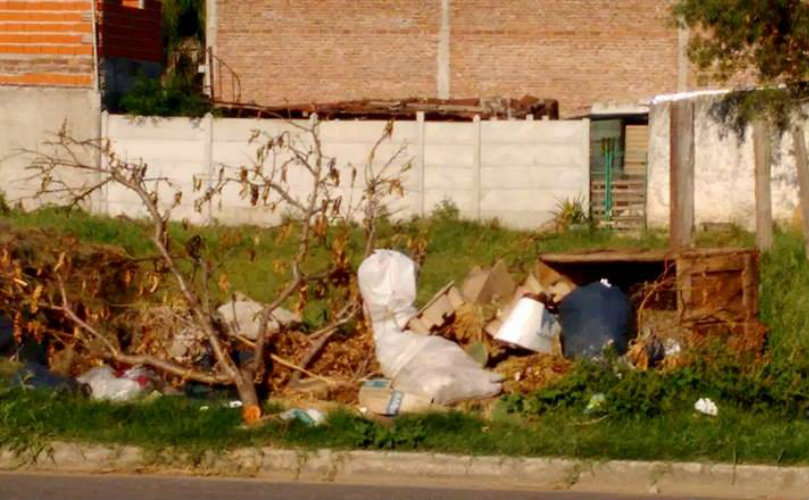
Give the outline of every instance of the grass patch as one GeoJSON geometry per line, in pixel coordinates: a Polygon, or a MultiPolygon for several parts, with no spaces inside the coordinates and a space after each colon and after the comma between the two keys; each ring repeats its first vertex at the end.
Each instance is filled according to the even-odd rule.
{"type": "Polygon", "coordinates": [[[271,422],[261,427],[248,429],[241,426],[239,412],[208,402],[209,411],[199,411],[200,402],[178,397],[164,397],[152,402],[139,404],[118,404],[94,402],[33,391],[23,392],[15,389],[0,392],[0,446],[22,449],[53,440],[137,445],[155,453],[169,449],[198,455],[206,451],[219,451],[241,447],[280,446],[304,449],[326,448],[413,451],[436,451],[477,455],[554,456],[587,459],[702,460],[738,463],[809,464],[809,423],[806,419],[790,420],[764,412],[748,412],[722,407],[718,418],[705,417],[686,410],[678,410],[655,416],[594,419],[572,409],[560,409],[531,420],[510,418],[487,421],[476,415],[458,412],[402,416],[389,426],[374,422],[344,410],[332,413],[325,425],[315,428],[296,422],[271,422]]]}

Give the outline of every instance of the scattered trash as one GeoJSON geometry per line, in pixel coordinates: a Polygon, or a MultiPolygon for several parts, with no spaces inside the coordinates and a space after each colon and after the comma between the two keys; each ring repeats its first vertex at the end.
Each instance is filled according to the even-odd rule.
{"type": "Polygon", "coordinates": [[[710,399],[706,398],[701,398],[695,403],[694,408],[695,410],[703,414],[711,416],[718,416],[718,408],[716,404],[710,399]]]}
{"type": "Polygon", "coordinates": [[[204,405],[199,408],[199,411],[207,411],[211,408],[209,406],[205,405],[204,405]]]}
{"type": "Polygon", "coordinates": [[[467,354],[477,362],[480,367],[485,367],[488,362],[489,358],[489,354],[486,345],[481,342],[476,342],[469,345],[464,349],[467,354]]]}
{"type": "Polygon", "coordinates": [[[511,356],[497,365],[496,371],[508,379],[503,383],[505,393],[526,393],[545,387],[563,377],[571,368],[572,362],[564,358],[561,353],[552,355],[539,353],[526,356],[511,356]]]}
{"type": "Polygon", "coordinates": [[[516,285],[507,268],[502,260],[499,260],[491,270],[484,270],[477,266],[471,270],[462,287],[461,292],[464,299],[469,302],[479,304],[487,304],[498,299],[506,299],[511,298],[516,288],[516,285]]]}
{"type": "Polygon", "coordinates": [[[517,303],[494,337],[499,340],[536,352],[553,353],[554,341],[559,335],[561,329],[555,318],[550,314],[542,303],[532,298],[522,297],[517,303]]]}
{"type": "Polygon", "coordinates": [[[390,381],[386,379],[372,379],[363,384],[359,392],[359,404],[364,413],[369,411],[375,414],[386,416],[394,416],[404,413],[410,413],[431,410],[445,409],[441,406],[433,404],[430,399],[416,395],[392,389],[390,381]]]}
{"type": "Polygon", "coordinates": [[[591,414],[598,413],[603,411],[605,407],[607,402],[606,397],[603,393],[597,393],[591,397],[584,411],[585,414],[591,414]]]}
{"type": "Polygon", "coordinates": [[[407,327],[408,329],[417,333],[428,335],[443,326],[453,318],[458,308],[464,304],[464,299],[457,287],[451,282],[441,290],[419,311],[415,317],[408,322],[407,327]]]}
{"type": "MultiPolygon", "coordinates": [[[[261,313],[264,307],[262,304],[240,295],[233,300],[220,306],[217,310],[224,320],[231,335],[240,335],[251,340],[257,340],[261,321],[261,313]]],[[[301,322],[301,317],[281,307],[274,309],[267,327],[269,332],[276,332],[283,326],[287,326],[301,322]]]]}
{"type": "Polygon", "coordinates": [[[676,356],[682,352],[682,348],[680,343],[675,339],[666,339],[663,344],[664,353],[665,357],[676,356]]]}
{"type": "Polygon", "coordinates": [[[536,262],[532,273],[536,278],[538,284],[542,287],[542,291],[546,292],[554,303],[559,303],[570,293],[576,288],[573,282],[540,260],[536,262]]]}
{"type": "Polygon", "coordinates": [[[397,390],[427,398],[438,404],[449,404],[463,400],[493,396],[500,392],[502,376],[484,370],[456,344],[444,338],[433,336],[426,336],[402,329],[415,312],[413,306],[416,296],[416,265],[410,258],[398,252],[387,250],[378,250],[361,264],[358,272],[359,286],[373,329],[376,355],[384,375],[392,380],[392,387],[397,390]]]}
{"type": "Polygon", "coordinates": [[[609,287],[597,282],[577,288],[564,298],[559,306],[559,318],[562,328],[562,346],[564,355],[571,358],[580,356],[591,358],[601,355],[607,346],[612,345],[620,355],[627,351],[630,333],[630,324],[632,309],[628,297],[616,287],[609,287]]]}
{"type": "Polygon", "coordinates": [[[227,407],[233,409],[241,408],[244,406],[243,405],[242,401],[238,400],[232,400],[234,401],[230,401],[227,403],[227,407]]]}
{"type": "Polygon", "coordinates": [[[283,412],[279,416],[282,420],[287,421],[297,420],[309,426],[318,426],[325,423],[325,415],[321,411],[314,409],[309,409],[293,408],[283,412]]]}
{"type": "Polygon", "coordinates": [[[13,384],[22,386],[31,389],[48,389],[58,391],[63,391],[75,394],[80,393],[86,395],[90,395],[90,387],[69,378],[54,374],[45,367],[39,364],[29,362],[21,367],[12,381],[13,384]]]}
{"type": "Polygon", "coordinates": [[[107,365],[94,368],[75,379],[81,383],[89,385],[93,399],[117,401],[128,401],[144,394],[151,385],[151,373],[143,367],[137,366],[122,372],[117,372],[107,365]]]}

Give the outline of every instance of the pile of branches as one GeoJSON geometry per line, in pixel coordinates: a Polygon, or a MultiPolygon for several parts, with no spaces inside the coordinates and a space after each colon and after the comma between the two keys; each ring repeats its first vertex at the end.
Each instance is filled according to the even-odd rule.
{"type": "Polygon", "coordinates": [[[325,153],[320,137],[320,123],[315,117],[307,123],[292,122],[279,134],[254,133],[249,140],[258,147],[252,166],[221,166],[214,179],[194,179],[193,209],[201,214],[228,190],[236,189],[248,205],[285,213],[277,232],[294,240],[294,254],[282,263],[288,275],[269,304],[261,304],[256,337],[247,340],[239,325],[226,324],[210,291],[230,287],[220,262],[199,233],[184,242],[174,241],[168,228],[173,210],[187,203],[179,180],[152,174],[146,162],[122,159],[105,139],[74,139],[65,128],[42,149],[32,152],[31,168],[42,184],[37,197],[51,201],[58,199],[70,207],[84,205],[99,191],[111,185],[124,189],[139,200],[145,216],[144,226],[156,256],[138,262],[119,250],[79,244],[74,240],[43,235],[42,248],[26,252],[22,237],[7,242],[2,248],[0,307],[14,316],[18,335],[50,340],[59,349],[73,349],[111,364],[146,365],[178,383],[190,381],[235,386],[242,401],[244,421],[254,422],[262,415],[257,387],[280,388],[300,381],[301,374],[335,385],[331,379],[306,369],[313,364],[328,375],[337,373],[350,382],[374,368],[368,364],[370,336],[342,343],[339,352],[328,341],[346,334],[346,325],[356,321],[361,308],[351,261],[373,252],[378,218],[390,212],[385,200],[403,194],[402,175],[410,166],[410,159],[403,158],[404,144],[387,158],[377,158],[377,150],[391,140],[394,125],[388,122],[363,165],[342,164],[325,153]],[[312,298],[327,301],[327,320],[321,329],[308,335],[270,328],[273,313],[284,304],[300,312],[312,298]],[[173,357],[169,346],[190,335],[206,355],[203,363],[199,356],[173,357]],[[305,191],[294,190],[287,180],[290,171],[309,178],[305,191]],[[350,237],[357,224],[364,229],[364,240],[359,244],[350,237]],[[153,329],[131,327],[166,324],[157,340],[153,329]],[[165,312],[165,322],[155,321],[155,303],[165,312]],[[353,364],[352,374],[346,377],[347,363],[353,364]]]}

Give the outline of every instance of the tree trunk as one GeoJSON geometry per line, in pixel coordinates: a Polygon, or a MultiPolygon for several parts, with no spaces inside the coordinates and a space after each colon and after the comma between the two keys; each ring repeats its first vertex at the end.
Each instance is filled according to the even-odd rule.
{"type": "Polygon", "coordinates": [[[809,167],[807,164],[807,149],[805,141],[804,130],[802,124],[795,124],[792,129],[793,146],[794,156],[799,184],[799,196],[806,257],[809,259],[809,167]]]}
{"type": "Polygon", "coordinates": [[[256,390],[255,385],[252,380],[248,378],[241,371],[237,370],[238,375],[235,378],[234,382],[242,404],[242,414],[244,422],[248,424],[254,423],[261,415],[261,409],[258,396],[256,390]]]}

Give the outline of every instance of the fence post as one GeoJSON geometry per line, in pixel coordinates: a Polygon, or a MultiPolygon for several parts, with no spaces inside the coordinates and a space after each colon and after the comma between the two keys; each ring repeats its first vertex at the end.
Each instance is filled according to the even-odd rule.
{"type": "Polygon", "coordinates": [[[799,204],[801,212],[802,225],[806,258],[809,259],[809,161],[807,161],[807,150],[804,127],[802,123],[798,122],[792,126],[793,151],[799,186],[799,204]]]}
{"type": "Polygon", "coordinates": [[[670,244],[673,248],[688,247],[692,244],[695,214],[694,205],[694,170],[695,166],[694,141],[694,103],[687,100],[679,100],[671,103],[670,116],[670,244]]]}
{"type": "MultiPolygon", "coordinates": [[[[110,215],[110,194],[109,183],[106,183],[99,194],[99,198],[98,211],[106,215],[110,215]]],[[[103,148],[108,140],[109,142],[109,112],[104,109],[101,113],[100,138],[102,142],[101,144],[103,148]]],[[[100,166],[106,170],[108,166],[108,158],[103,152],[100,156],[100,166]]]]}
{"type": "Polygon", "coordinates": [[[473,192],[474,195],[473,200],[474,205],[473,207],[475,220],[481,220],[481,132],[481,120],[479,115],[475,115],[473,119],[473,192]]]}
{"type": "Polygon", "coordinates": [[[424,112],[420,111],[416,113],[416,139],[417,143],[416,166],[418,172],[419,192],[419,202],[418,213],[422,216],[426,216],[427,211],[426,192],[426,184],[425,145],[426,140],[425,136],[426,132],[425,116],[424,112]]]}
{"type": "Polygon", "coordinates": [[[773,242],[772,208],[771,195],[771,136],[769,124],[765,119],[757,119],[753,125],[754,154],[755,162],[755,186],[756,208],[756,238],[758,248],[763,251],[768,251],[772,248],[773,242]]]}
{"type": "MultiPolygon", "coordinates": [[[[203,160],[203,165],[207,174],[207,189],[212,189],[213,185],[214,172],[213,157],[213,130],[214,122],[212,113],[207,113],[204,118],[204,137],[203,160]]],[[[207,224],[213,223],[213,203],[212,199],[208,201],[207,214],[207,224]]]]}

